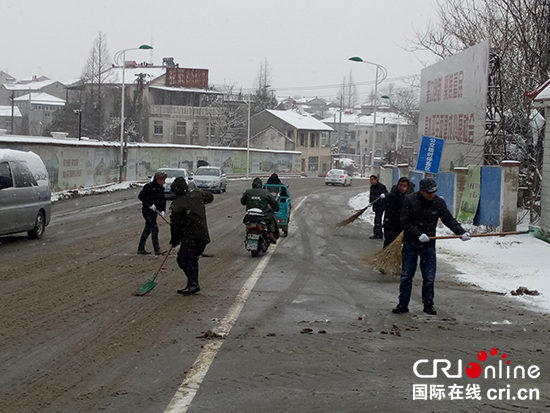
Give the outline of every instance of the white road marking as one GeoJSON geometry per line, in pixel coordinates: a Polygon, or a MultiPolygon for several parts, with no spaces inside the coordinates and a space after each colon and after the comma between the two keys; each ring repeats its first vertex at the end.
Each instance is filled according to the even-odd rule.
{"type": "MultiPolygon", "coordinates": [[[[163,413],[186,413],[208,371],[212,363],[223,343],[225,339],[215,339],[206,344],[178,389],[163,413]]],[[[229,333],[235,322],[239,316],[248,298],[256,283],[262,274],[278,244],[269,249],[242,288],[229,310],[227,314],[221,322],[219,327],[215,329],[216,333],[221,335],[225,338],[229,333]]],[[[301,201],[296,208],[292,208],[291,216],[295,214],[307,197],[306,195],[301,201]]]]}

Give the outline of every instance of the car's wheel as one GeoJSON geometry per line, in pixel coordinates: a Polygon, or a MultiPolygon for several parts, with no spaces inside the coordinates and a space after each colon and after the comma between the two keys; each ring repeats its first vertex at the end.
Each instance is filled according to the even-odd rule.
{"type": "Polygon", "coordinates": [[[330,184],[327,182],[325,182],[325,185],[328,186],[330,184]]]}
{"type": "Polygon", "coordinates": [[[37,215],[34,228],[32,230],[28,231],[28,237],[31,239],[40,239],[42,236],[45,230],[45,219],[44,214],[41,210],[37,215]]]}
{"type": "Polygon", "coordinates": [[[227,185],[226,184],[223,188],[223,191],[222,192],[226,193],[227,189],[227,185]]]}

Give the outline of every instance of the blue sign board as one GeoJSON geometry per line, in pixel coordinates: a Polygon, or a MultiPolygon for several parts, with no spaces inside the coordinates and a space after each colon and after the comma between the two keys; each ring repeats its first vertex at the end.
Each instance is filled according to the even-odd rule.
{"type": "Polygon", "coordinates": [[[433,137],[423,136],[417,162],[416,170],[423,171],[435,174],[439,172],[439,168],[444,144],[444,139],[437,138],[433,137]]]}

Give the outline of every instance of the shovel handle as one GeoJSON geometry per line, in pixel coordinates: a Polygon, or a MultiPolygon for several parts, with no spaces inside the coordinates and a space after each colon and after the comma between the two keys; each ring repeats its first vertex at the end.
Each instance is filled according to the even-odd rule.
{"type": "Polygon", "coordinates": [[[168,222],[167,219],[157,210],[156,210],[157,213],[169,226],[170,224],[169,220],[168,222]]]}
{"type": "MultiPolygon", "coordinates": [[[[470,237],[479,237],[498,236],[515,235],[520,234],[524,234],[527,232],[514,231],[512,232],[502,232],[490,233],[474,234],[470,234],[470,237]]],[[[434,236],[430,237],[429,236],[430,240],[443,239],[447,239],[460,238],[463,236],[461,235],[451,235],[447,236],[434,236]]]]}

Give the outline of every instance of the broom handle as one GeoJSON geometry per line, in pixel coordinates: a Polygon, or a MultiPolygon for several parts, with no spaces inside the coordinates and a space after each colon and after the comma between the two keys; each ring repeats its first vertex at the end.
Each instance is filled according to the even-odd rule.
{"type": "MultiPolygon", "coordinates": [[[[523,234],[523,232],[518,231],[514,231],[512,232],[504,232],[490,233],[474,234],[470,234],[470,237],[479,237],[498,236],[515,235],[519,234],[523,234]]],[[[429,236],[430,240],[443,239],[462,238],[462,235],[450,235],[448,236],[434,236],[430,237],[429,236]]]]}
{"type": "Polygon", "coordinates": [[[376,202],[382,198],[380,197],[377,198],[373,201],[367,205],[367,206],[362,209],[363,211],[367,209],[371,206],[376,202]]]}
{"type": "Polygon", "coordinates": [[[165,263],[173,248],[172,244],[170,247],[170,248],[166,254],[164,259],[162,263],[157,272],[157,274],[160,272],[165,263]]]}
{"type": "Polygon", "coordinates": [[[169,220],[168,222],[167,219],[157,210],[156,210],[157,213],[169,226],[170,224],[169,220]]]}

